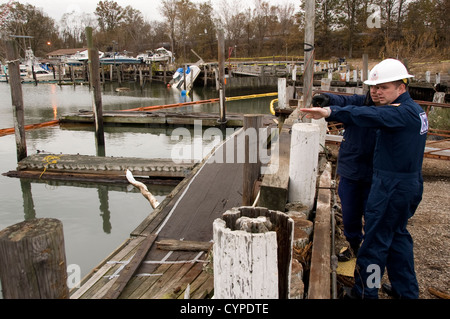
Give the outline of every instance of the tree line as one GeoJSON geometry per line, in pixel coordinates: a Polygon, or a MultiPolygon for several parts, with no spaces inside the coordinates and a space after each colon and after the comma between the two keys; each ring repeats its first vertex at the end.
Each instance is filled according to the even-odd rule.
{"type": "MultiPolygon", "coordinates": [[[[93,13],[68,12],[63,15],[60,21],[55,21],[39,8],[26,4],[10,1],[0,6],[0,58],[5,58],[5,42],[11,34],[31,37],[17,39],[23,57],[26,47],[31,47],[37,56],[44,57],[48,52],[63,48],[80,48],[86,46],[85,29],[88,25],[93,28],[95,45],[100,51],[119,52],[126,50],[131,56],[163,46],[174,52],[178,63],[197,61],[192,49],[205,60],[217,60],[217,29],[224,30],[228,58],[274,57],[291,60],[302,56],[304,48],[304,0],[295,5],[291,4],[271,5],[268,1],[254,0],[252,7],[247,7],[239,0],[224,1],[214,7],[211,1],[195,2],[188,0],[161,0],[156,4],[163,21],[147,21],[141,12],[130,6],[122,7],[113,0],[99,1],[93,13]]],[[[449,59],[450,0],[315,0],[315,59],[329,59],[333,57],[359,58],[365,52],[372,58],[392,57],[414,59],[449,59]]]]}

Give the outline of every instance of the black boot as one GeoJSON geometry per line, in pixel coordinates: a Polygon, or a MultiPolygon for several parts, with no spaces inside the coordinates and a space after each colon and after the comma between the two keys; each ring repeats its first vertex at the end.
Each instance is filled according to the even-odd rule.
{"type": "Polygon", "coordinates": [[[383,283],[382,286],[382,291],[388,295],[389,296],[394,298],[395,299],[400,299],[400,295],[395,292],[392,287],[391,284],[385,283],[383,283]]]}
{"type": "Polygon", "coordinates": [[[343,289],[344,294],[343,295],[343,299],[347,299],[354,300],[362,299],[361,296],[360,296],[355,293],[351,287],[344,286],[343,289]]]}

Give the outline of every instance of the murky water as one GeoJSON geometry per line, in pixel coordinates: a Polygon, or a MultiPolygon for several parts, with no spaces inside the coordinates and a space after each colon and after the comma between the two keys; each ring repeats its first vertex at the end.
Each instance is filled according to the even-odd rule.
{"type": "MultiPolygon", "coordinates": [[[[82,277],[89,273],[102,260],[127,239],[129,235],[152,210],[147,200],[133,187],[87,183],[30,181],[7,177],[0,175],[0,230],[29,218],[56,218],[62,221],[64,230],[67,264],[79,267],[82,277]]],[[[87,86],[59,86],[55,84],[23,84],[23,92],[26,124],[39,123],[56,119],[63,115],[83,109],[92,110],[92,94],[87,86]]],[[[138,127],[107,127],[105,129],[105,142],[106,156],[114,156],[152,158],[171,158],[172,150],[178,142],[170,138],[175,127],[162,128],[138,127]]],[[[26,132],[27,151],[28,155],[41,151],[53,153],[95,155],[96,149],[93,128],[88,126],[55,126],[26,132]]],[[[118,93],[114,89],[118,84],[107,84],[104,88],[102,98],[103,110],[126,109],[145,106],[177,103],[183,100],[179,91],[171,89],[160,83],[149,84],[142,90],[133,83],[121,85],[130,87],[130,91],[118,93]]],[[[0,137],[0,172],[4,173],[15,169],[17,164],[15,139],[14,135],[0,137]]],[[[227,102],[227,112],[246,113],[269,113],[269,105],[271,97],[238,101],[227,102]]],[[[9,84],[0,83],[0,128],[14,127],[9,84]]],[[[197,100],[217,98],[219,94],[214,88],[194,88],[190,99],[197,100]]],[[[161,203],[174,186],[150,186],[150,190],[161,203]]],[[[184,111],[219,112],[219,104],[206,104],[181,109],[184,111]]],[[[192,134],[191,140],[183,143],[193,143],[194,139],[203,137],[192,134]]],[[[213,147],[208,141],[207,147],[213,147]]]]}

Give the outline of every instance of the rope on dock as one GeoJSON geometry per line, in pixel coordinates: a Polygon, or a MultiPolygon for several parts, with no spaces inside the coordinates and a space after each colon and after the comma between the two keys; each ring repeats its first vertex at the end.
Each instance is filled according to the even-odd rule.
{"type": "Polygon", "coordinates": [[[44,169],[40,175],[39,178],[39,180],[46,171],[49,164],[56,164],[60,158],[60,156],[51,155],[47,155],[49,156],[44,157],[43,161],[47,162],[46,163],[44,166],[44,169]]]}

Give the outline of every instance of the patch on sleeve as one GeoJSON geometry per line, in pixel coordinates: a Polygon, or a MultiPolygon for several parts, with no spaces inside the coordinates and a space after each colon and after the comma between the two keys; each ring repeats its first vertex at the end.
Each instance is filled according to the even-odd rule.
{"type": "Polygon", "coordinates": [[[422,135],[427,133],[428,131],[428,120],[427,116],[425,112],[419,114],[421,121],[421,129],[420,134],[422,135]]]}

